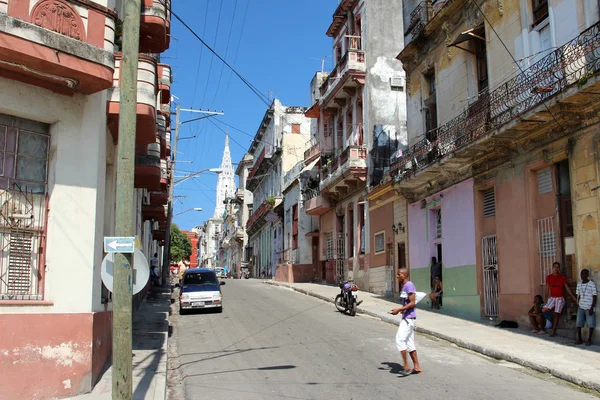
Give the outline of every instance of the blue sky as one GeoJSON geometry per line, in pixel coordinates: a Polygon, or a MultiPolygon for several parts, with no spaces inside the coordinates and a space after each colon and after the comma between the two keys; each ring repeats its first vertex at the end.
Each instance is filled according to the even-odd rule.
{"type": "MultiPolygon", "coordinates": [[[[339,0],[178,0],[172,2],[174,12],[225,59],[245,78],[264,94],[277,97],[286,105],[309,106],[310,91],[309,84],[315,72],[321,69],[321,58],[326,57],[325,70],[331,70],[331,39],[324,34],[332,20],[332,16],[339,0]]],[[[171,23],[171,48],[162,55],[162,61],[172,66],[174,81],[171,90],[183,108],[197,108],[225,111],[225,116],[212,118],[215,123],[230,132],[230,146],[233,162],[237,164],[247,150],[266,109],[266,105],[254,94],[225,66],[216,58],[173,16],[171,23]],[[245,134],[222,125],[220,120],[250,134],[245,134]]],[[[196,137],[179,141],[177,158],[176,177],[207,168],[219,167],[226,135],[209,120],[182,125],[179,138],[196,137]]],[[[186,196],[175,201],[174,214],[196,207],[204,208],[202,212],[190,211],[173,219],[183,229],[190,229],[212,217],[215,205],[216,174],[205,173],[176,185],[175,196],[186,196]]],[[[182,113],[182,121],[196,118],[198,114],[182,113]]]]}

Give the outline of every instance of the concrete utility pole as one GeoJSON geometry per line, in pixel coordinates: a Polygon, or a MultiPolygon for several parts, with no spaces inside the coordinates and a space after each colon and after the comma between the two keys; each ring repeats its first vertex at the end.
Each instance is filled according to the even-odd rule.
{"type": "Polygon", "coordinates": [[[165,244],[163,258],[163,284],[167,284],[169,280],[170,264],[171,227],[173,216],[173,208],[174,188],[175,184],[182,181],[174,182],[174,175],[177,153],[177,148],[179,137],[180,126],[184,124],[196,121],[218,115],[223,115],[223,112],[218,112],[189,109],[181,109],[178,103],[176,107],[175,137],[173,147],[173,155],[171,171],[171,183],[169,189],[168,211],[167,218],[167,227],[165,237],[165,244]],[[180,122],[180,115],[181,111],[205,114],[204,116],[183,122],[180,122]]]}
{"type": "MultiPolygon", "coordinates": [[[[120,103],[118,153],[116,203],[116,236],[134,237],[134,184],[136,125],[137,83],[139,49],[141,0],[126,0],[124,6],[123,38],[120,86],[120,103]]],[[[112,385],[112,400],[132,400],[132,285],[133,253],[127,254],[116,253],[114,261],[113,312],[112,385]]]]}

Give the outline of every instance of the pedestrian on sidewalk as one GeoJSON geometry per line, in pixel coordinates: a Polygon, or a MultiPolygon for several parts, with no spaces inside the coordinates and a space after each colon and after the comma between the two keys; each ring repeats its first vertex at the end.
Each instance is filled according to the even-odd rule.
{"type": "Polygon", "coordinates": [[[553,319],[552,330],[550,336],[556,336],[556,330],[558,326],[559,319],[565,305],[565,289],[576,304],[578,299],[573,294],[570,288],[569,288],[567,279],[561,272],[561,267],[559,262],[555,262],[553,265],[553,273],[547,276],[546,281],[546,302],[544,307],[541,311],[545,312],[552,311],[553,319]]]}
{"type": "Polygon", "coordinates": [[[548,312],[541,312],[544,307],[543,298],[541,295],[536,295],[534,298],[534,302],[532,307],[529,311],[528,314],[532,328],[531,333],[546,334],[546,329],[548,322],[552,320],[552,315],[548,312]]]}
{"type": "Polygon", "coordinates": [[[592,281],[589,280],[589,270],[583,269],[580,274],[581,280],[577,286],[576,293],[578,298],[577,327],[578,339],[576,344],[583,344],[582,335],[582,329],[587,321],[589,331],[586,346],[591,346],[592,342],[593,333],[596,326],[596,320],[595,309],[597,298],[597,291],[596,284],[592,281]]]}
{"type": "Polygon", "coordinates": [[[401,376],[407,376],[413,374],[420,374],[422,371],[418,359],[415,344],[416,312],[416,289],[413,283],[409,279],[408,269],[402,268],[398,270],[397,277],[401,285],[401,298],[403,301],[403,306],[392,310],[391,314],[396,315],[401,312],[402,316],[396,336],[396,344],[397,348],[401,353],[403,360],[403,369],[400,373],[401,376]],[[407,353],[409,354],[413,364],[413,370],[409,369],[407,353]]]}

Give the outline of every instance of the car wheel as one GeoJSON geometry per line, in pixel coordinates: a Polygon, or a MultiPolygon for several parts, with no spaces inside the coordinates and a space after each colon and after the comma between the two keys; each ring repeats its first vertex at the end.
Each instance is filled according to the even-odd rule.
{"type": "Polygon", "coordinates": [[[216,312],[218,313],[222,313],[223,311],[223,307],[218,307],[216,312]]]}
{"type": "Polygon", "coordinates": [[[186,315],[187,311],[188,310],[183,309],[180,304],[179,310],[179,314],[182,315],[186,315]]]}

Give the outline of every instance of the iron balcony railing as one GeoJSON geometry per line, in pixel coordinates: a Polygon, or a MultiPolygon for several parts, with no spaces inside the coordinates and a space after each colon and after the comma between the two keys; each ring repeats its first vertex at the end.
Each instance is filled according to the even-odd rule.
{"type": "Polygon", "coordinates": [[[479,99],[458,116],[437,128],[427,132],[424,137],[393,163],[392,171],[399,170],[397,180],[405,179],[411,174],[427,168],[438,160],[451,153],[466,147],[484,136],[491,131],[497,129],[575,83],[582,85],[600,70],[600,23],[597,23],[564,45],[556,49],[521,73],[490,92],[481,92],[479,99]]]}
{"type": "Polygon", "coordinates": [[[410,40],[407,42],[412,42],[420,36],[426,24],[428,23],[432,16],[432,1],[424,1],[419,3],[412,12],[411,11],[409,25],[404,35],[406,37],[410,36],[410,40]]]}

